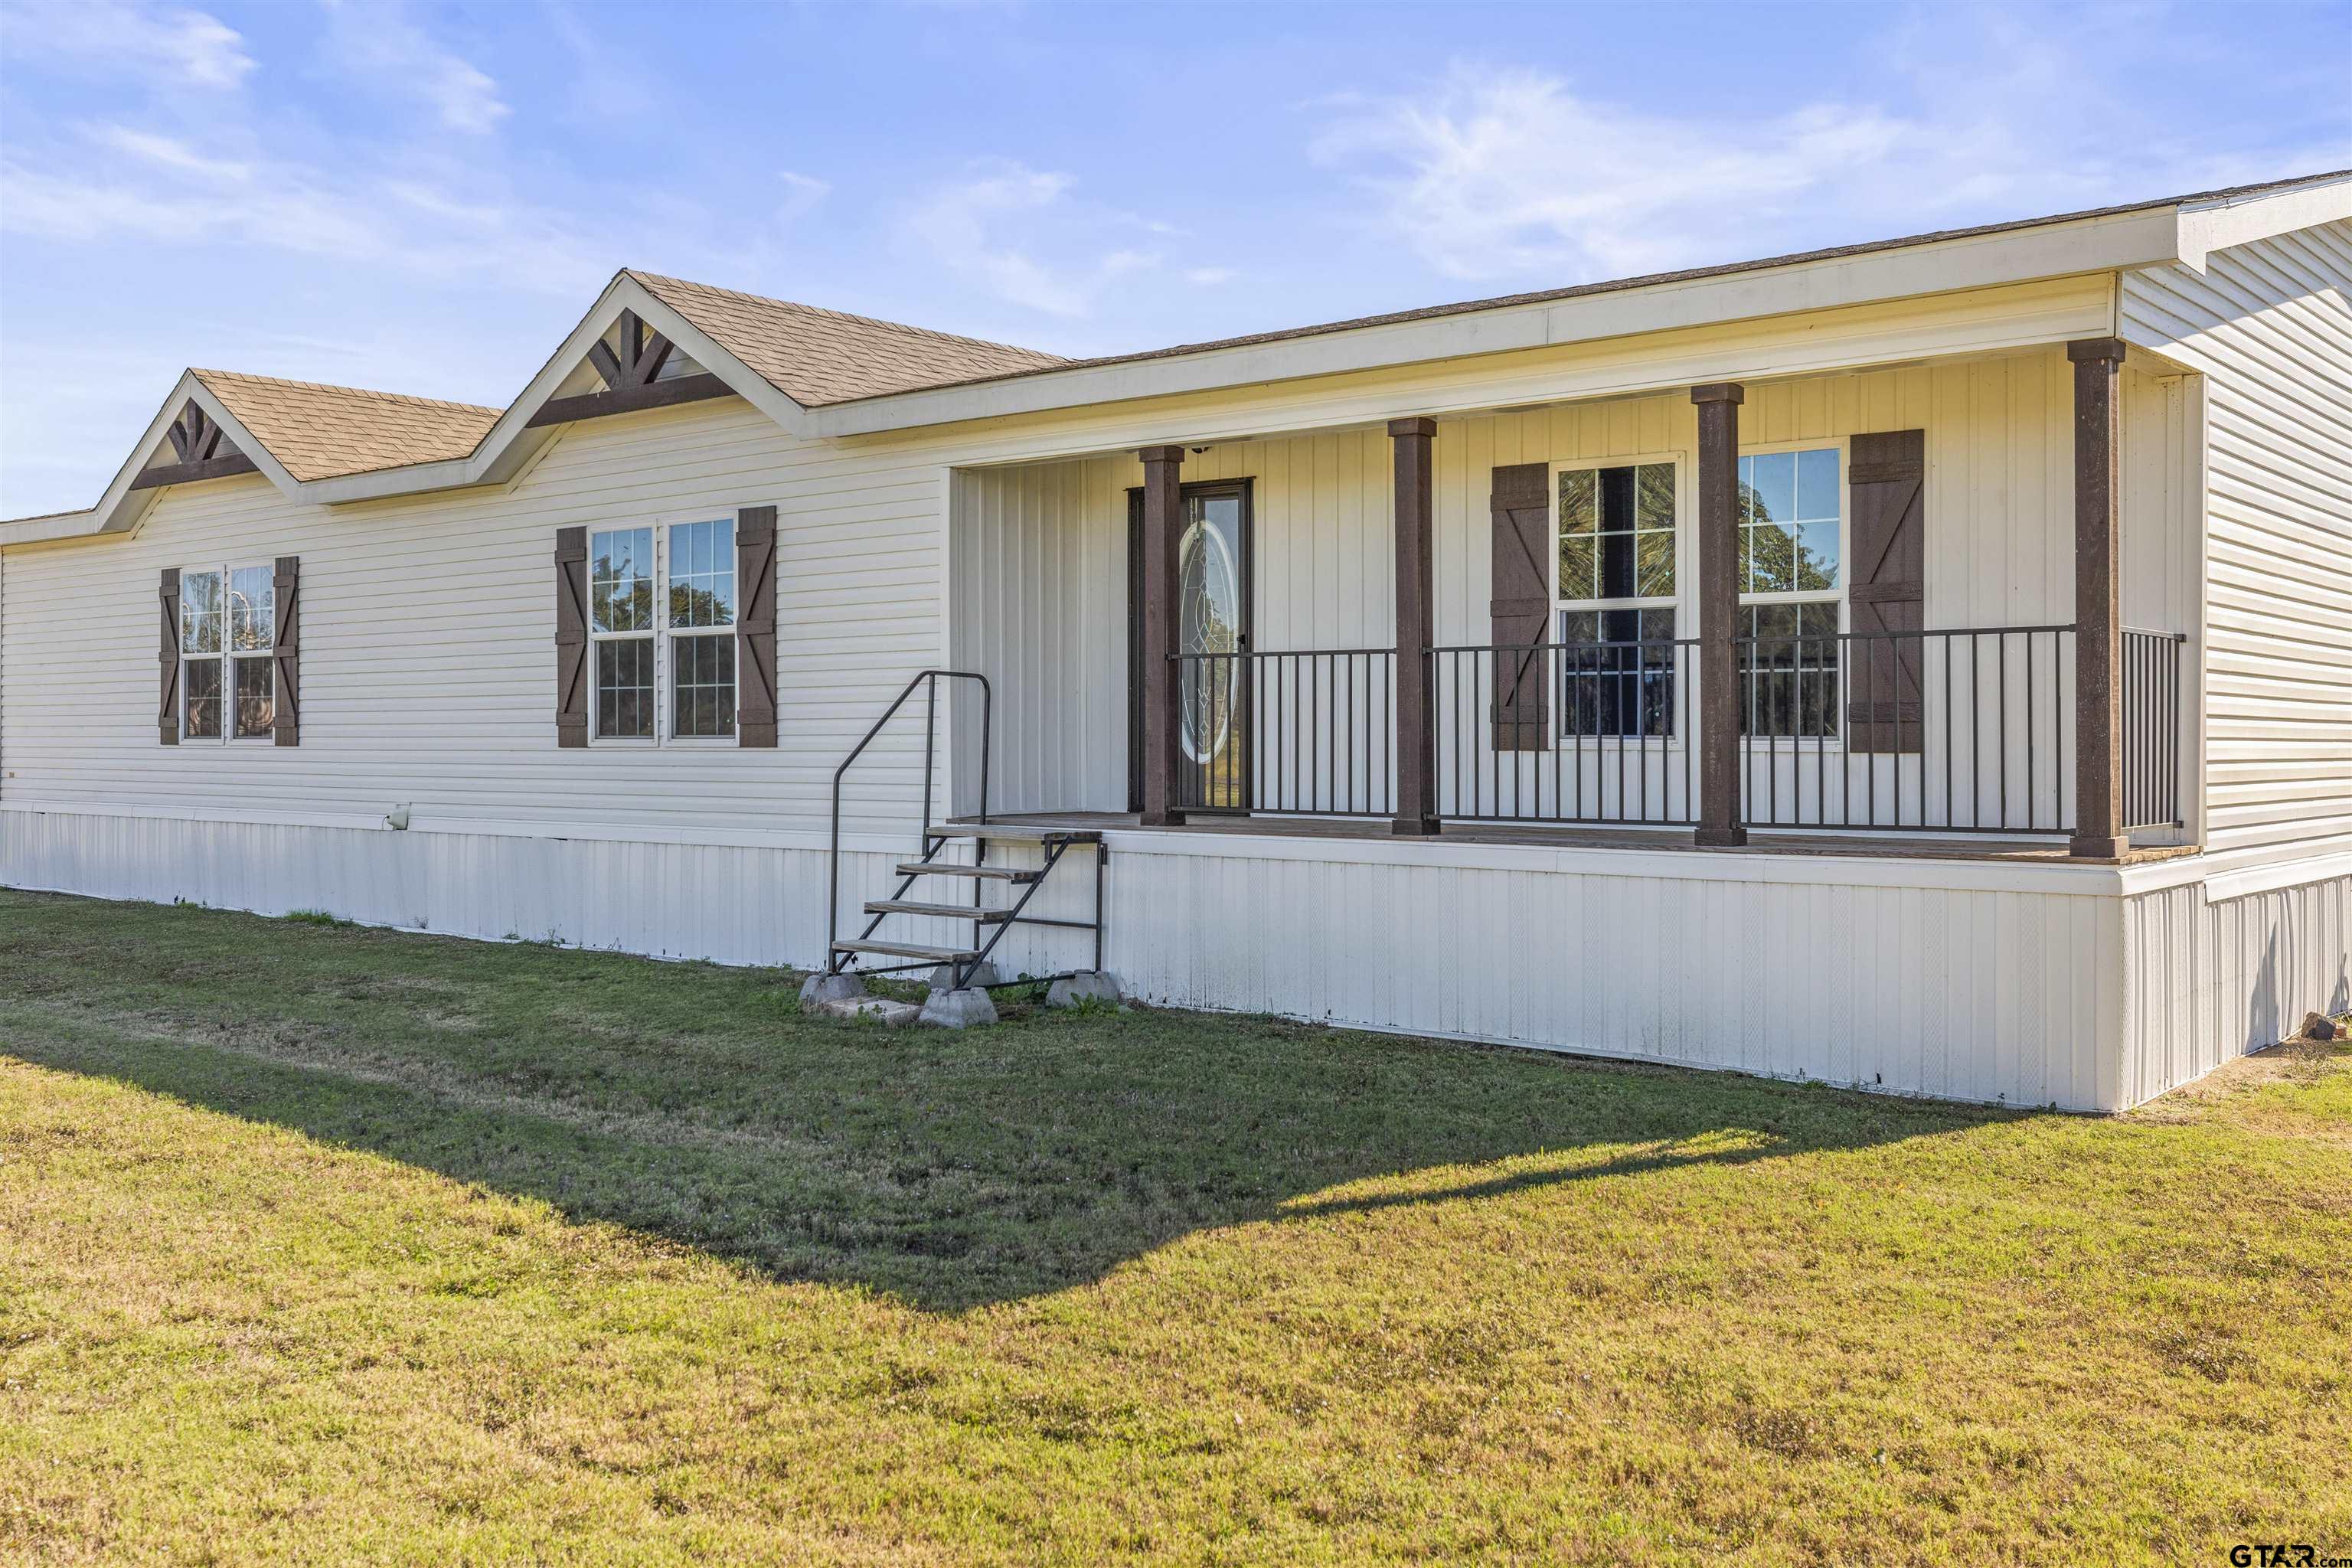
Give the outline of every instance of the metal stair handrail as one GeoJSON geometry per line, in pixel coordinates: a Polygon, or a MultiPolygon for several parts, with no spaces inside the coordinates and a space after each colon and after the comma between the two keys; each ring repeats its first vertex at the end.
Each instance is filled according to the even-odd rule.
{"type": "Polygon", "coordinates": [[[921,847],[927,858],[933,849],[930,822],[936,744],[937,691],[942,679],[970,680],[979,684],[982,707],[981,725],[978,823],[989,822],[988,792],[993,697],[988,678],[976,672],[930,668],[915,675],[835,770],[832,781],[828,866],[827,965],[834,963],[834,945],[838,938],[838,888],[843,780],[849,769],[920,686],[927,691],[921,847]]]}

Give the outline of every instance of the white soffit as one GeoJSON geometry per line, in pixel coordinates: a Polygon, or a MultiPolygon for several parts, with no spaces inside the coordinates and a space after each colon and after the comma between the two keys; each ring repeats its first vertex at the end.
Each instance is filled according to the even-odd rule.
{"type": "Polygon", "coordinates": [[[2179,238],[2177,259],[2202,274],[2211,252],[2303,228],[2352,219],[2352,174],[2287,189],[2185,205],[2179,209],[2179,238]]]}

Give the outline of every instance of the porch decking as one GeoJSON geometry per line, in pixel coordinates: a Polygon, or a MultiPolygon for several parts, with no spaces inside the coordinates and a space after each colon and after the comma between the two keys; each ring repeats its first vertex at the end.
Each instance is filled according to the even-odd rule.
{"type": "MultiPolygon", "coordinates": [[[[1396,836],[1384,819],[1194,814],[1181,825],[1144,826],[1135,813],[1075,811],[992,814],[992,823],[1056,829],[1369,840],[1402,844],[1436,842],[1536,847],[1684,851],[1711,855],[1806,855],[2057,864],[2072,860],[2066,842],[2054,838],[1973,838],[1755,831],[1748,845],[1728,847],[1699,847],[1691,829],[1498,825],[1448,825],[1435,840],[1396,836]]],[[[2136,847],[2115,864],[2138,864],[2197,854],[2197,846],[2136,847]]]]}

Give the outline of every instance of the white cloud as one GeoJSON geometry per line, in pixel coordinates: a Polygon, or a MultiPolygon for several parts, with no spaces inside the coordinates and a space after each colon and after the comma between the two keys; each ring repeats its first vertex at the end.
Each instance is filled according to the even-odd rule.
{"type": "Polygon", "coordinates": [[[779,203],[776,215],[780,220],[789,220],[804,215],[824,200],[832,191],[831,184],[821,179],[787,170],[778,172],[778,179],[785,193],[779,203]]]}
{"type": "Polygon", "coordinates": [[[175,7],[145,7],[92,0],[89,3],[9,6],[7,13],[8,47],[12,53],[67,60],[85,68],[95,67],[109,74],[130,72],[163,89],[192,88],[211,91],[235,89],[257,68],[240,34],[206,12],[175,7]]]}
{"type": "Polygon", "coordinates": [[[110,125],[93,138],[108,149],[131,153],[95,168],[11,159],[0,165],[0,229],[46,239],[81,242],[112,239],[245,246],[439,279],[495,278],[507,286],[572,295],[593,292],[614,269],[606,237],[588,234],[570,215],[512,198],[492,182],[467,192],[410,174],[338,173],[288,161],[216,163],[166,137],[110,125]],[[189,175],[199,169],[213,178],[192,189],[189,175]]]}
{"type": "Polygon", "coordinates": [[[1221,267],[1204,267],[1189,270],[1183,275],[1186,281],[1200,287],[1216,287],[1230,281],[1238,275],[1234,268],[1221,267]]]}
{"type": "Polygon", "coordinates": [[[1066,200],[1075,184],[1068,174],[1033,170],[1006,159],[984,163],[971,178],[938,188],[908,217],[907,230],[943,265],[979,276],[998,299],[1061,318],[1090,316],[1105,289],[1120,277],[1159,265],[1158,255],[1120,246],[1076,261],[1039,260],[1039,248],[1082,255],[1097,249],[1107,230],[1129,227],[1132,220],[1123,214],[1090,209],[1066,200]]]}
{"type": "Polygon", "coordinates": [[[409,97],[420,101],[447,128],[474,135],[489,132],[511,112],[492,78],[458,55],[444,47],[393,4],[346,5],[337,0],[329,8],[328,59],[337,68],[386,97],[409,97]]]}
{"type": "Polygon", "coordinates": [[[208,182],[236,184],[250,179],[250,166],[243,162],[207,155],[178,138],[109,123],[88,128],[86,133],[92,142],[111,151],[208,182]]]}
{"type": "Polygon", "coordinates": [[[2105,72],[2088,64],[2123,57],[2134,45],[2126,18],[2095,12],[2069,24],[2042,12],[2029,24],[1983,7],[1958,30],[1942,13],[1893,35],[1875,48],[1871,75],[1902,110],[1867,100],[1824,97],[1766,117],[1731,108],[1653,114],[1575,90],[1558,76],[1458,64],[1422,89],[1381,100],[1355,95],[1322,100],[1312,157],[1353,177],[1364,226],[1402,240],[1435,271],[1461,279],[1566,284],[2210,188],[2288,169],[2328,166],[2329,151],[2260,149],[2221,159],[2152,107],[2100,85],[2105,72]]]}
{"type": "Polygon", "coordinates": [[[1873,110],[1821,104],[1724,134],[1722,127],[1622,110],[1578,99],[1558,79],[1526,71],[1496,74],[1458,68],[1429,93],[1370,105],[1328,128],[1312,147],[1316,158],[1331,165],[1374,165],[1362,183],[1379,200],[1382,217],[1436,268],[1457,279],[1482,279],[1547,271],[1580,278],[1675,266],[1697,244],[1721,235],[1726,215],[1777,208],[1886,153],[1910,132],[1873,110]]]}

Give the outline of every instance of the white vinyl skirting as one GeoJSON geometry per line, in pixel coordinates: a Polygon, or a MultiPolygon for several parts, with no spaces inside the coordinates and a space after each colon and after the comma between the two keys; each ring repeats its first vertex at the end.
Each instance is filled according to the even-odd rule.
{"type": "MultiPolygon", "coordinates": [[[[1267,1013],[1343,1026],[1740,1071],[1883,1091],[2033,1107],[2112,1111],[2142,1102],[2292,1030],[2305,1010],[2352,1006],[2352,875],[2213,902],[2200,880],[2126,895],[2110,875],[1951,862],[1469,847],[1112,832],[1107,869],[1108,964],[1139,1000],[1192,1008],[1267,1013]]],[[[824,849],[275,824],[19,809],[0,812],[0,881],[11,886],[280,914],[311,909],[373,924],[488,939],[536,939],[667,957],[812,967],[824,952],[824,849]]],[[[1087,966],[1090,935],[1017,927],[998,952],[1008,975],[1087,966]]],[[[891,863],[912,855],[862,842],[844,858],[845,909],[895,887],[891,863]]],[[[1088,851],[1073,851],[1031,912],[1084,918],[1095,895],[1088,851]]],[[[954,942],[963,929],[899,927],[915,940],[954,942]]]]}

